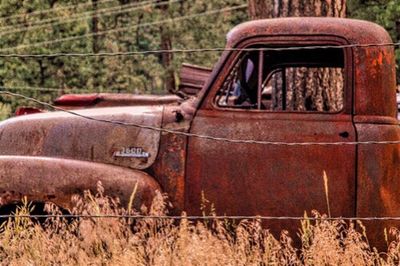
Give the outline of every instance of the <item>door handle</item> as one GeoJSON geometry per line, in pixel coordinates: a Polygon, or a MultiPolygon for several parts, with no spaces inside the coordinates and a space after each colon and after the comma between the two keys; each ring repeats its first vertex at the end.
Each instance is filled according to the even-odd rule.
{"type": "Polygon", "coordinates": [[[340,132],[339,135],[340,136],[343,138],[348,138],[349,136],[349,132],[345,131],[344,132],[340,132]]]}

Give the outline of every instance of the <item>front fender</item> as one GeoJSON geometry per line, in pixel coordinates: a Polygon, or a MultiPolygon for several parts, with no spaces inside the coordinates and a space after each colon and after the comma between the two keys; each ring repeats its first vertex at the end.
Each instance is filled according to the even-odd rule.
{"type": "Polygon", "coordinates": [[[70,209],[72,206],[71,197],[76,194],[82,194],[84,190],[96,191],[97,182],[101,181],[107,195],[120,198],[122,205],[126,207],[136,184],[138,185],[133,204],[135,208],[139,208],[143,204],[149,206],[157,190],[161,191],[160,187],[156,181],[150,176],[142,171],[104,164],[83,161],[44,157],[22,156],[0,156],[0,195],[2,198],[2,204],[7,204],[12,202],[21,200],[21,197],[27,196],[29,200],[40,201],[50,201],[64,208],[70,209]]]}

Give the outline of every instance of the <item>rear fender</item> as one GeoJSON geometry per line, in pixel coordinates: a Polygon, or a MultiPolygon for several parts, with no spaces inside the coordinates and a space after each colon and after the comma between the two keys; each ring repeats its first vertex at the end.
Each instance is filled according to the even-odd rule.
{"type": "Polygon", "coordinates": [[[83,161],[41,157],[19,156],[0,156],[0,195],[2,198],[2,204],[10,204],[11,202],[20,201],[22,196],[27,196],[30,201],[50,201],[61,207],[68,209],[72,208],[71,196],[78,194],[82,195],[84,190],[96,191],[98,181],[100,181],[105,191],[105,195],[119,198],[121,202],[122,206],[126,207],[130,197],[137,183],[137,188],[133,204],[134,208],[140,208],[143,204],[149,206],[157,190],[161,191],[160,187],[156,181],[150,176],[142,171],[104,164],[83,161]]]}

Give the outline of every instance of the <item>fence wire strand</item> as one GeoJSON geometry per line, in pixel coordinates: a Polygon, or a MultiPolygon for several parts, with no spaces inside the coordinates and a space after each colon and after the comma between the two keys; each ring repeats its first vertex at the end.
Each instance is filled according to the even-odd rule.
{"type": "Polygon", "coordinates": [[[83,35],[73,36],[57,39],[40,42],[29,44],[24,44],[12,47],[7,47],[0,49],[0,53],[1,52],[12,50],[24,49],[34,47],[41,47],[47,45],[62,43],[67,41],[71,41],[96,36],[101,36],[106,34],[113,33],[121,32],[135,29],[137,28],[150,27],[163,24],[178,22],[197,18],[206,16],[219,14],[225,12],[243,9],[247,8],[247,3],[242,5],[234,6],[220,9],[210,10],[205,12],[171,18],[166,19],[153,22],[125,26],[114,29],[84,34],[83,35]]]}
{"type": "Polygon", "coordinates": [[[174,53],[198,53],[207,52],[242,51],[246,52],[257,51],[291,51],[304,50],[327,49],[334,49],[357,48],[367,48],[391,46],[397,47],[400,46],[400,42],[393,43],[383,43],[359,44],[337,45],[328,45],[306,46],[280,47],[249,48],[226,48],[222,47],[206,48],[181,49],[161,50],[132,51],[124,52],[111,52],[89,53],[60,53],[38,54],[5,53],[0,53],[0,58],[42,58],[65,57],[102,57],[125,56],[132,56],[153,54],[174,53]]]}
{"type": "Polygon", "coordinates": [[[69,88],[41,87],[21,86],[15,86],[11,87],[5,86],[0,86],[0,90],[4,90],[13,91],[17,90],[26,91],[47,92],[54,92],[75,93],[83,93],[81,92],[88,93],[98,94],[101,93],[113,93],[128,92],[128,90],[123,88],[116,88],[113,90],[95,90],[87,89],[73,88],[69,88]]]}
{"type": "Polygon", "coordinates": [[[94,17],[96,18],[100,18],[105,16],[109,16],[117,14],[129,13],[137,10],[141,10],[147,7],[157,7],[167,5],[178,2],[180,2],[183,0],[172,0],[168,2],[163,2],[151,1],[145,4],[137,3],[132,3],[119,6],[89,11],[71,16],[68,19],[59,20],[63,18],[54,18],[38,21],[40,22],[29,26],[17,27],[19,25],[13,25],[9,26],[10,30],[0,28],[0,36],[5,35],[46,28],[61,25],[78,21],[90,19],[94,17]]]}
{"type": "Polygon", "coordinates": [[[329,221],[341,220],[350,221],[400,221],[400,217],[395,216],[391,217],[328,217],[324,216],[318,217],[282,216],[196,216],[152,215],[146,215],[102,214],[95,215],[77,214],[21,214],[23,215],[15,214],[8,214],[6,215],[0,215],[0,219],[17,218],[34,218],[38,219],[43,218],[61,218],[70,219],[77,218],[90,219],[88,218],[99,219],[105,218],[112,219],[139,219],[168,220],[262,220],[266,221],[269,220],[292,220],[299,221],[303,220],[322,221],[324,220],[329,221]]]}
{"type": "MultiPolygon", "coordinates": [[[[19,93],[10,92],[11,89],[21,90],[83,92],[87,92],[100,93],[96,91],[73,89],[45,88],[34,87],[0,87],[0,95],[6,95],[21,98],[55,110],[61,111],[80,118],[98,122],[107,123],[123,126],[133,127],[189,137],[193,137],[215,141],[221,141],[233,143],[270,145],[299,146],[324,145],[334,146],[341,145],[398,144],[400,144],[400,141],[359,141],[337,142],[280,142],[246,139],[234,139],[197,134],[150,126],[133,123],[103,119],[87,116],[80,113],[62,108],[19,93]]],[[[400,217],[311,217],[289,216],[247,216],[243,215],[231,216],[192,216],[146,215],[134,215],[102,214],[96,215],[74,214],[28,214],[24,215],[14,214],[0,215],[0,219],[23,218],[64,218],[69,219],[73,218],[96,219],[106,218],[117,219],[131,219],[178,220],[292,220],[299,221],[304,220],[321,221],[325,220],[330,221],[338,220],[355,221],[400,221],[400,217]]],[[[65,57],[97,57],[130,56],[170,53],[186,53],[240,51],[276,51],[299,50],[325,49],[367,48],[374,47],[391,46],[395,47],[400,46],[400,42],[394,43],[360,44],[336,45],[310,46],[280,47],[250,48],[225,48],[221,47],[211,48],[185,49],[159,50],[119,52],[85,53],[73,53],[30,54],[10,53],[0,53],[0,58],[42,58],[65,57]]],[[[162,24],[212,14],[244,8],[248,4],[216,10],[154,22],[128,26],[113,30],[109,30],[96,33],[70,37],[0,49],[0,51],[5,51],[15,49],[22,49],[44,45],[52,44],[115,32],[123,31],[137,27],[144,27],[162,24]]],[[[68,23],[69,21],[82,20],[87,17],[74,17],[65,21],[56,21],[58,18],[52,18],[31,27],[22,28],[10,31],[0,31],[0,35],[20,32],[26,30],[31,30],[44,27],[49,25],[53,25],[52,20],[59,24],[68,23]],[[50,22],[48,25],[44,22],[50,22]]],[[[96,11],[89,11],[81,14],[90,14],[100,11],[96,16],[108,15],[114,13],[123,13],[131,11],[130,9],[119,10],[122,6],[117,6],[96,11]]],[[[139,8],[146,5],[150,5],[158,1],[147,1],[132,6],[139,8]]],[[[14,16],[0,17],[1,20],[17,17],[22,17],[26,14],[18,14],[14,16]]],[[[112,0],[106,0],[99,3],[105,3],[112,2],[112,0]]],[[[69,9],[75,6],[60,8],[61,9],[69,9]]],[[[46,10],[36,12],[39,14],[46,12],[46,10]]],[[[178,2],[182,0],[170,1],[173,2],[178,2]]]]}
{"type": "Polygon", "coordinates": [[[400,140],[388,141],[360,141],[338,142],[279,142],[259,140],[247,139],[234,139],[219,137],[212,136],[180,131],[164,128],[120,121],[96,118],[94,117],[84,115],[80,113],[65,109],[39,100],[25,95],[8,91],[0,91],[0,95],[7,95],[20,98],[31,101],[43,106],[51,108],[51,109],[61,111],[80,118],[92,121],[105,123],[123,126],[133,127],[150,130],[182,136],[191,137],[215,141],[227,142],[229,143],[252,144],[268,145],[285,146],[303,146],[324,145],[329,146],[352,145],[369,145],[376,144],[374,145],[383,144],[400,144],[400,140]]]}
{"type": "MultiPolygon", "coordinates": [[[[70,5],[57,7],[34,11],[29,13],[23,14],[16,14],[5,16],[0,17],[0,21],[3,21],[9,19],[19,18],[35,16],[39,15],[52,14],[56,13],[60,11],[76,8],[86,7],[89,6],[89,7],[93,5],[94,4],[90,1],[91,2],[76,4],[72,4],[70,5]]],[[[100,5],[112,2],[116,2],[116,0],[101,0],[96,3],[100,5]]]]}

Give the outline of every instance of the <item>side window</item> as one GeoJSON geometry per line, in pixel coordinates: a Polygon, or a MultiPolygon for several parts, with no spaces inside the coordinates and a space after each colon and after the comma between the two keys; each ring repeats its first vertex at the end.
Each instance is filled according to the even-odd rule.
{"type": "Polygon", "coordinates": [[[241,54],[216,96],[215,101],[217,106],[226,108],[249,109],[256,109],[268,111],[311,112],[337,112],[343,109],[344,93],[344,53],[342,49],[336,48],[322,49],[315,48],[299,50],[257,49],[241,54]]]}

